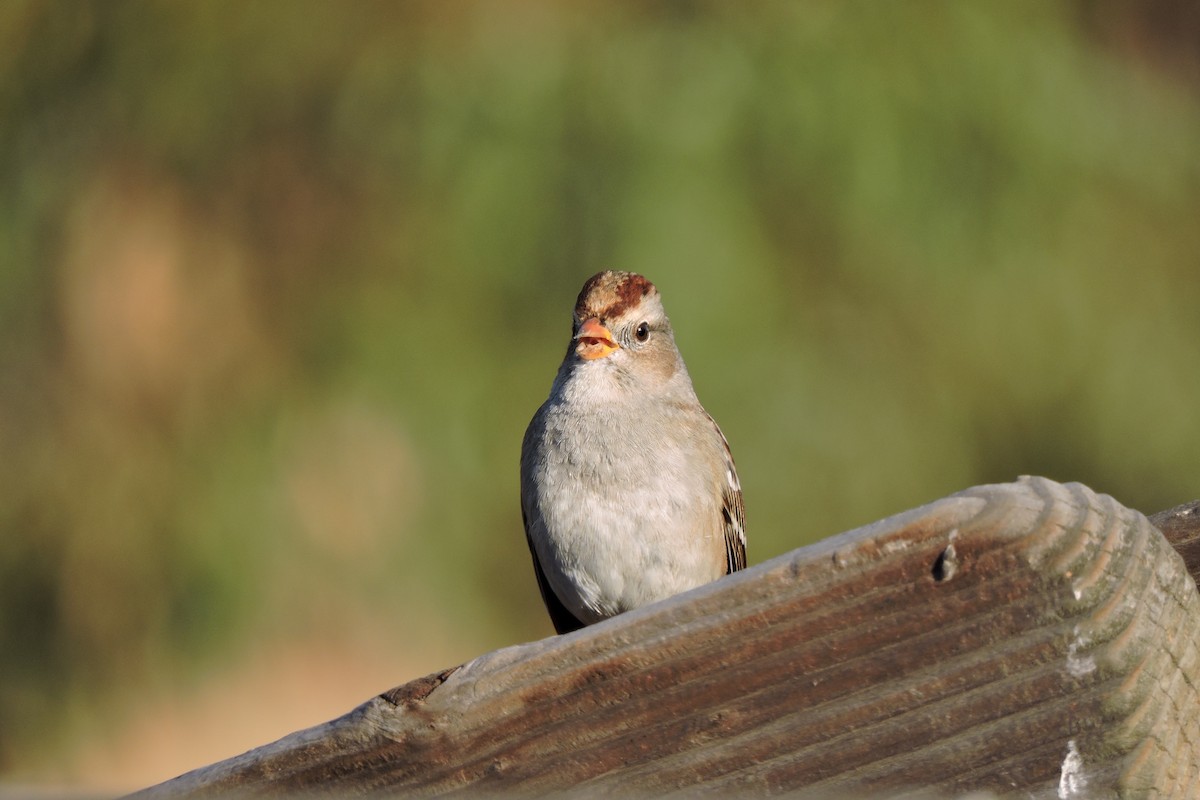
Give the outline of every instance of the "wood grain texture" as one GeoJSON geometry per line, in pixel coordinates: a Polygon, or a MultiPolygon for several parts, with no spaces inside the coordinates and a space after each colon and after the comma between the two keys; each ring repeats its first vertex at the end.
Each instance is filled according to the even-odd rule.
{"type": "Polygon", "coordinates": [[[803,797],[885,797],[916,788],[953,795],[980,789],[1036,797],[1189,797],[1200,782],[1200,637],[1197,632],[1200,597],[1182,559],[1146,517],[1082,486],[1031,478],[1012,484],[979,487],[787,554],[691,592],[570,634],[504,649],[381,695],[338,719],[146,790],[147,797],[250,793],[332,792],[669,794],[800,792],[803,797]]]}
{"type": "Polygon", "coordinates": [[[1200,579],[1200,500],[1196,500],[1152,515],[1149,520],[1161,530],[1168,541],[1183,558],[1187,569],[1194,579],[1200,579]]]}

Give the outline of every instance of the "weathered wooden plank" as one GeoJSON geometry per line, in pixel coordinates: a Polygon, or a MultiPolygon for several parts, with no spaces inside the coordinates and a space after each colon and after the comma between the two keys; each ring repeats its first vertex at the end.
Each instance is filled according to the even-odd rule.
{"type": "Polygon", "coordinates": [[[1079,485],[1024,478],[1019,483],[976,488],[799,550],[675,598],[568,635],[504,649],[381,695],[340,718],[147,790],[145,797],[322,790],[340,793],[397,792],[644,793],[808,790],[822,796],[865,796],[919,787],[955,794],[980,789],[1042,797],[1186,797],[1200,782],[1200,640],[1195,623],[1200,596],[1179,555],[1145,517],[1079,485]]]}
{"type": "Polygon", "coordinates": [[[1193,501],[1152,515],[1149,520],[1163,532],[1168,541],[1183,558],[1187,569],[1194,579],[1200,580],[1200,500],[1193,501]]]}

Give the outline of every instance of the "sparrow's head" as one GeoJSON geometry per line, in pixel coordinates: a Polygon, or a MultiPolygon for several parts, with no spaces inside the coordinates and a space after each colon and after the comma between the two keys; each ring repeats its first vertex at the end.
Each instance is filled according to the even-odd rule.
{"type": "Polygon", "coordinates": [[[592,276],[584,285],[578,297],[573,316],[573,338],[568,357],[584,361],[608,360],[638,374],[668,378],[682,367],[673,337],[673,333],[656,287],[642,275],[627,272],[605,271],[592,276]]]}

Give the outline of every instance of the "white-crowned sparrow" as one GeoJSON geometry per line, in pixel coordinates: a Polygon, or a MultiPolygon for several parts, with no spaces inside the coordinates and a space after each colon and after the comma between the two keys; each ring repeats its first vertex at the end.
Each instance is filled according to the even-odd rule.
{"type": "Polygon", "coordinates": [[[546,402],[537,411],[524,436],[521,460],[521,495],[524,524],[539,587],[556,630],[565,633],[708,582],[745,567],[744,507],[734,463],[724,435],[697,399],[656,287],[640,274],[607,271],[596,274],[583,285],[574,310],[572,339],[546,402]]]}

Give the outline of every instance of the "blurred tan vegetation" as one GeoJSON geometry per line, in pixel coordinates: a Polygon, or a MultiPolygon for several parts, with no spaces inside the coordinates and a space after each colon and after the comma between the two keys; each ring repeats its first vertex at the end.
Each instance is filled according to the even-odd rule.
{"type": "MultiPolygon", "coordinates": [[[[70,3],[18,0],[0,5],[0,780],[89,780],[73,754],[169,696],[237,697],[240,715],[272,716],[247,690],[204,682],[282,647],[284,664],[319,658],[322,677],[356,700],[432,669],[551,632],[533,582],[517,504],[517,457],[524,426],[546,393],[568,337],[570,309],[582,280],[604,266],[642,271],[661,287],[699,393],[732,442],[746,492],[751,563],[972,485],[1029,473],[1083,482],[1149,512],[1200,496],[1200,66],[1200,17],[1189,4],[1055,3],[282,3],[70,3]]],[[[327,687],[300,684],[295,703],[327,687]]],[[[161,738],[188,732],[147,723],[161,738]]]]}

